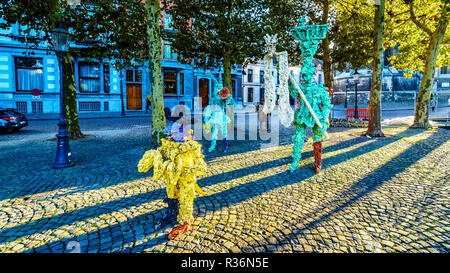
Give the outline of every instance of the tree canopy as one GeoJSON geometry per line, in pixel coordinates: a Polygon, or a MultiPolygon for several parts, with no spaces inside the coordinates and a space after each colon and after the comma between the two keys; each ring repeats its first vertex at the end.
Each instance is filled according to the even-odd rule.
{"type": "MultiPolygon", "coordinates": [[[[389,58],[390,63],[397,69],[406,71],[405,76],[411,76],[413,71],[424,72],[425,64],[427,57],[427,51],[433,34],[437,29],[441,19],[449,18],[449,0],[392,0],[387,2],[386,10],[387,14],[386,21],[386,46],[398,46],[398,53],[389,58]]],[[[450,32],[446,31],[442,42],[439,47],[435,67],[437,68],[450,65],[450,32]]]]}
{"type": "Polygon", "coordinates": [[[23,42],[36,46],[41,42],[47,42],[48,48],[52,49],[50,34],[56,27],[59,21],[63,21],[64,27],[71,32],[71,41],[80,46],[71,49],[71,55],[98,59],[100,60],[104,58],[115,61],[114,65],[121,68],[141,64],[146,60],[147,52],[146,26],[144,4],[139,1],[129,0],[119,0],[115,1],[105,0],[93,0],[88,3],[84,1],[76,5],[70,5],[64,0],[40,0],[18,1],[9,0],[1,3],[0,17],[4,21],[0,24],[0,28],[6,28],[15,23],[26,26],[21,34],[16,38],[23,42]]]}

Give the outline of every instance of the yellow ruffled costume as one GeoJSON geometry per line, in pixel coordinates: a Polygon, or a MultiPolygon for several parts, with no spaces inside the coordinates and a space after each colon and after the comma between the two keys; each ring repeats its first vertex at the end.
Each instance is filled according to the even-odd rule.
{"type": "Polygon", "coordinates": [[[207,166],[204,160],[204,156],[201,151],[201,144],[193,140],[188,140],[184,142],[176,142],[171,139],[161,139],[162,143],[161,147],[156,150],[150,150],[145,153],[138,164],[138,172],[146,172],[150,170],[153,165],[154,169],[154,180],[162,179],[166,181],[167,185],[166,189],[168,198],[173,199],[177,199],[179,203],[179,212],[176,220],[181,224],[187,223],[192,225],[193,219],[193,203],[196,193],[200,195],[208,195],[197,185],[197,176],[203,175],[207,166]]]}

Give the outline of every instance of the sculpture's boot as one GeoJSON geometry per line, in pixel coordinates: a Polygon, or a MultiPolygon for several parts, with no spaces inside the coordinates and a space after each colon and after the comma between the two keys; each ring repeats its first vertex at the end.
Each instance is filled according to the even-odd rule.
{"type": "Polygon", "coordinates": [[[167,208],[164,216],[161,222],[161,226],[164,227],[172,223],[176,220],[177,216],[178,209],[177,206],[177,200],[175,199],[166,198],[165,197],[164,202],[168,203],[168,208],[167,208]]]}
{"type": "Polygon", "coordinates": [[[223,140],[224,149],[224,153],[227,149],[227,140],[225,137],[223,140]]]}
{"type": "Polygon", "coordinates": [[[316,173],[318,173],[321,171],[322,157],[322,142],[320,141],[313,143],[313,147],[314,163],[314,168],[316,173]]]}
{"type": "Polygon", "coordinates": [[[290,169],[290,171],[293,172],[298,169],[298,167],[300,160],[294,160],[292,164],[291,162],[290,169]]]}
{"type": "Polygon", "coordinates": [[[182,234],[190,230],[192,230],[192,225],[191,225],[187,222],[183,223],[185,224],[179,225],[170,232],[168,237],[169,239],[173,239],[177,237],[177,236],[182,234]]]}

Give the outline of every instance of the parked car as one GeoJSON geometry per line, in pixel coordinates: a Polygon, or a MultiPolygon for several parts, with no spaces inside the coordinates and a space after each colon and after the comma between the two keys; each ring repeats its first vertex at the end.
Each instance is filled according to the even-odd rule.
{"type": "Polygon", "coordinates": [[[5,131],[17,131],[26,126],[28,126],[28,121],[24,114],[20,113],[14,109],[10,108],[8,109],[0,109],[0,130],[5,131]]]}

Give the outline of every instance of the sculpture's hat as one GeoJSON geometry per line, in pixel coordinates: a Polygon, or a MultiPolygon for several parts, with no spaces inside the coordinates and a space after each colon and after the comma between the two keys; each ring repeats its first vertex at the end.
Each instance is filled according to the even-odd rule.
{"type": "Polygon", "coordinates": [[[328,24],[322,25],[305,25],[306,21],[307,20],[303,17],[299,18],[300,26],[290,29],[291,33],[295,39],[296,40],[304,41],[309,40],[320,40],[325,38],[329,26],[328,24]]]}

